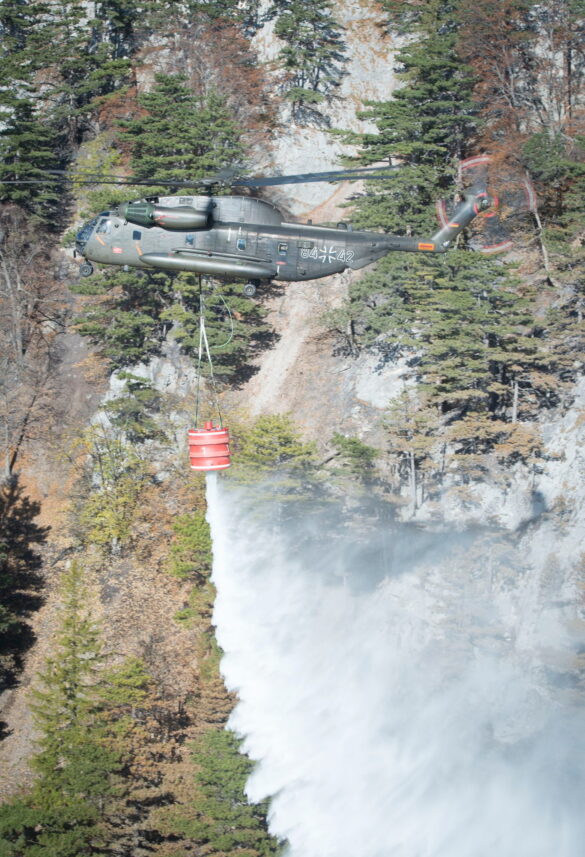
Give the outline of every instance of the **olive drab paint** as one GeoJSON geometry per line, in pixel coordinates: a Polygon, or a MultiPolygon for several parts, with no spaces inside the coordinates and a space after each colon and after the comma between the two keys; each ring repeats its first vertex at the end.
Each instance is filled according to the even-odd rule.
{"type": "Polygon", "coordinates": [[[76,251],[86,260],[79,271],[84,277],[94,272],[90,262],[150,270],[187,271],[219,278],[247,279],[246,294],[253,294],[257,285],[274,280],[289,282],[311,280],[367,266],[392,251],[441,253],[446,251],[460,232],[480,213],[490,207],[491,199],[483,186],[474,188],[459,205],[451,218],[430,239],[353,230],[345,223],[334,227],[285,222],[279,209],[269,202],[246,196],[170,196],[125,203],[110,211],[106,211],[84,225],[77,234],[76,251]]]}

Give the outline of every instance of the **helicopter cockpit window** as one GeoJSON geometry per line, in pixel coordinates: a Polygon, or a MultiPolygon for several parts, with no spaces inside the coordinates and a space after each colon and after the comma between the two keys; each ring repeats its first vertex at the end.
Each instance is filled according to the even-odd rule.
{"type": "Polygon", "coordinates": [[[237,239],[237,241],[236,245],[238,250],[242,251],[246,249],[246,239],[242,237],[241,237],[237,239]]]}
{"type": "Polygon", "coordinates": [[[110,233],[111,229],[111,221],[105,218],[100,221],[97,229],[97,233],[110,233]]]}
{"type": "Polygon", "coordinates": [[[140,241],[142,236],[142,232],[138,230],[134,230],[132,234],[132,237],[134,241],[140,241]]]}
{"type": "Polygon", "coordinates": [[[87,241],[90,237],[97,223],[98,219],[97,217],[84,224],[78,232],[76,236],[76,241],[80,246],[84,246],[87,241]]]}
{"type": "Polygon", "coordinates": [[[278,246],[278,255],[281,256],[286,256],[288,249],[288,243],[279,243],[278,246]]]}
{"type": "Polygon", "coordinates": [[[314,242],[305,240],[300,240],[297,242],[297,246],[301,249],[312,249],[314,246],[314,242]]]}

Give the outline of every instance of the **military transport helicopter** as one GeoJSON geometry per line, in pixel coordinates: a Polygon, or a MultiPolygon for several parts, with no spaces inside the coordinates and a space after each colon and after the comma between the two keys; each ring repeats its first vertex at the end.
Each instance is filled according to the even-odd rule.
{"type": "MultiPolygon", "coordinates": [[[[464,195],[462,200],[436,233],[430,237],[401,236],[365,231],[353,231],[350,225],[340,223],[335,227],[286,222],[277,207],[268,201],[244,195],[213,195],[212,190],[217,184],[234,188],[256,188],[294,183],[390,178],[397,166],[266,177],[217,176],[192,182],[168,181],[161,183],[183,190],[183,195],[152,197],[125,203],[102,213],[83,225],[76,237],[76,253],[84,258],[79,274],[86,277],[93,273],[92,262],[150,270],[187,271],[218,278],[248,279],[243,292],[251,297],[261,283],[272,281],[301,281],[315,279],[368,265],[390,252],[444,253],[477,215],[489,209],[493,201],[483,181],[476,182],[464,195]],[[206,195],[189,195],[188,190],[207,189],[206,195]]],[[[156,180],[136,181],[122,177],[86,176],[82,179],[68,178],[72,181],[129,185],[158,185],[156,180]]]]}
{"type": "MultiPolygon", "coordinates": [[[[478,248],[485,252],[499,252],[510,247],[512,242],[501,240],[501,220],[496,212],[506,210],[501,200],[487,192],[487,168],[491,157],[483,155],[460,162],[459,185],[467,188],[456,205],[438,202],[440,228],[430,237],[416,237],[355,230],[341,222],[335,227],[287,222],[275,204],[249,195],[213,195],[214,188],[251,189],[295,183],[387,179],[393,176],[400,165],[278,176],[241,177],[234,170],[226,169],[213,176],[188,182],[165,179],[138,180],[125,177],[49,170],[46,179],[4,180],[3,184],[44,183],[137,186],[167,186],[173,189],[173,196],[149,197],[121,204],[98,215],[83,225],[76,235],[75,253],[83,258],[79,274],[86,278],[94,272],[92,262],[146,270],[187,271],[218,278],[248,279],[243,292],[251,297],[262,282],[311,280],[366,266],[392,251],[423,253],[444,253],[477,215],[485,215],[490,244],[478,248]],[[204,194],[192,195],[188,192],[202,189],[204,194]]],[[[508,194],[508,208],[534,211],[535,198],[525,179],[520,179],[520,193],[508,194]]]]}

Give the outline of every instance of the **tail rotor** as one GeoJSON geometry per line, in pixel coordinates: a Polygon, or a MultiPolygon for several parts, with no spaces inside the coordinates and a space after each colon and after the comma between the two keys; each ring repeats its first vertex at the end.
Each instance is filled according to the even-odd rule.
{"type": "MultiPolygon", "coordinates": [[[[461,193],[468,199],[473,196],[476,202],[476,217],[470,229],[470,247],[489,256],[512,250],[515,236],[521,219],[531,212],[536,212],[536,196],[529,178],[518,169],[486,154],[460,161],[458,173],[458,182],[461,193]]],[[[436,209],[442,232],[448,228],[460,204],[456,200],[442,200],[438,201],[436,209]]]]}

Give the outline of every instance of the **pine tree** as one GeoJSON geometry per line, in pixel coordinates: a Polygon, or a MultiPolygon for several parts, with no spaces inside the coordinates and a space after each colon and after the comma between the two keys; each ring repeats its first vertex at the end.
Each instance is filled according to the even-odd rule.
{"type": "Polygon", "coordinates": [[[40,1],[21,3],[16,0],[8,0],[0,6],[0,74],[4,83],[0,99],[0,161],[0,193],[3,199],[17,202],[51,226],[61,226],[59,215],[67,206],[61,185],[30,183],[47,176],[47,170],[65,168],[74,148],[92,128],[92,119],[96,109],[96,99],[118,89],[127,82],[130,68],[129,55],[135,47],[134,28],[144,8],[115,1],[92,4],[96,18],[88,18],[88,4],[74,0],[58,4],[40,1]],[[29,184],[9,184],[16,181],[29,184]]]}
{"type": "Polygon", "coordinates": [[[10,687],[23,665],[23,655],[35,639],[26,622],[32,612],[41,606],[40,591],[44,583],[40,572],[42,561],[37,548],[47,540],[48,528],[39,526],[35,520],[40,512],[40,504],[32,501],[26,496],[17,478],[13,478],[0,485],[0,690],[10,687]]]}
{"type": "Polygon", "coordinates": [[[141,13],[148,5],[123,4],[109,1],[88,5],[80,0],[69,0],[52,7],[52,13],[46,26],[42,48],[47,70],[53,78],[51,116],[52,122],[60,132],[62,149],[70,156],[74,147],[89,133],[93,132],[92,121],[98,98],[118,90],[128,82],[131,65],[129,57],[135,46],[133,25],[141,20],[141,13]],[[95,17],[88,16],[90,11],[94,11],[95,17]]]}
{"type": "MultiPolygon", "coordinates": [[[[520,294],[520,284],[511,271],[492,258],[460,250],[435,258],[391,254],[350,289],[350,305],[333,321],[338,327],[349,320],[361,340],[389,356],[400,352],[408,357],[427,404],[451,420],[460,419],[471,412],[485,414],[487,420],[528,418],[539,395],[548,396],[551,360],[539,340],[542,330],[531,315],[529,300],[520,294]]],[[[474,75],[457,54],[457,30],[459,23],[453,7],[438,1],[423,5],[406,3],[403,9],[420,36],[399,53],[404,83],[391,102],[371,105],[365,115],[376,122],[379,132],[362,135],[361,163],[372,163],[387,158],[399,157],[402,165],[393,179],[372,187],[357,201],[356,224],[361,227],[381,227],[400,234],[408,229],[423,236],[432,230],[433,204],[438,197],[449,195],[457,160],[465,155],[477,126],[478,107],[473,100],[474,75]]],[[[441,420],[434,422],[434,432],[441,432],[441,420]]]]}
{"type": "Polygon", "coordinates": [[[246,780],[253,766],[249,759],[240,750],[241,742],[232,731],[207,729],[193,746],[193,758],[199,769],[196,777],[199,793],[196,805],[195,817],[191,819],[175,816],[176,829],[200,847],[204,848],[206,854],[224,857],[235,857],[242,854],[248,857],[267,857],[280,854],[283,845],[268,833],[266,817],[268,807],[266,802],[259,804],[250,804],[245,795],[244,789],[246,780]]]}
{"type": "Polygon", "coordinates": [[[60,168],[62,163],[58,153],[58,136],[43,114],[41,96],[35,79],[42,62],[39,56],[38,45],[40,34],[45,28],[44,21],[49,11],[47,3],[20,3],[15,0],[8,0],[0,6],[0,74],[3,84],[0,94],[0,199],[20,204],[30,213],[50,223],[59,199],[57,186],[31,184],[38,178],[46,178],[46,170],[60,168]],[[23,181],[29,184],[9,184],[23,181]]]}
{"type": "Polygon", "coordinates": [[[284,91],[286,99],[291,102],[294,121],[300,124],[313,121],[318,123],[327,122],[317,106],[332,98],[344,75],[344,65],[347,61],[342,35],[342,27],[335,21],[333,5],[329,0],[316,4],[302,0],[273,0],[268,15],[277,16],[275,34],[285,43],[278,56],[285,73],[284,91]]]}
{"type": "MultiPolygon", "coordinates": [[[[246,377],[248,370],[246,365],[253,353],[262,347],[270,338],[270,328],[264,322],[265,311],[259,303],[242,295],[240,283],[216,283],[212,292],[204,296],[204,313],[207,335],[213,359],[214,373],[217,378],[236,382],[246,377]]],[[[174,302],[161,312],[162,323],[173,323],[172,338],[181,344],[182,351],[194,358],[198,355],[200,330],[201,288],[198,276],[191,274],[181,274],[174,281],[174,302]]],[[[200,368],[202,374],[208,374],[210,368],[204,361],[200,368]]]]}
{"type": "Polygon", "coordinates": [[[156,421],[161,412],[163,401],[163,397],[146,378],[127,372],[119,372],[117,377],[124,382],[124,387],[116,397],[107,401],[102,408],[108,415],[113,426],[121,432],[131,444],[139,444],[154,440],[164,443],[166,439],[166,435],[156,421]]]}
{"type": "Polygon", "coordinates": [[[36,180],[47,178],[47,171],[61,167],[62,163],[57,154],[57,135],[39,116],[33,98],[17,95],[11,90],[3,90],[0,96],[0,120],[2,124],[0,132],[0,195],[2,200],[16,203],[50,228],[54,222],[55,211],[61,198],[57,184],[35,184],[36,180]]]}
{"type": "Polygon", "coordinates": [[[224,99],[212,92],[204,98],[194,95],[187,86],[187,80],[184,76],[156,74],[154,89],[139,96],[138,102],[145,114],[123,124],[124,134],[132,146],[131,164],[136,178],[148,180],[155,177],[165,180],[188,180],[212,174],[227,165],[237,163],[243,154],[236,125],[231,119],[224,99]]]}
{"type": "Polygon", "coordinates": [[[472,98],[474,77],[469,67],[462,62],[457,52],[457,40],[452,12],[439,0],[431,0],[418,26],[419,38],[402,48],[397,57],[400,67],[398,76],[403,82],[388,102],[370,102],[360,116],[375,122],[378,132],[359,135],[351,134],[346,139],[362,144],[357,161],[365,165],[393,158],[400,158],[401,169],[388,182],[370,183],[364,197],[358,199],[355,223],[361,228],[380,228],[401,235],[409,228],[416,234],[424,234],[431,226],[433,219],[433,206],[438,196],[447,194],[454,174],[455,160],[464,156],[476,129],[478,109],[472,98]]]}
{"type": "Polygon", "coordinates": [[[196,511],[192,513],[179,516],[173,523],[172,527],[175,539],[171,546],[170,551],[169,571],[174,575],[183,579],[195,579],[199,585],[205,584],[211,572],[212,556],[212,544],[209,526],[205,518],[204,512],[196,511]]]}
{"type": "MultiPolygon", "coordinates": [[[[87,302],[84,310],[77,319],[77,331],[95,343],[114,368],[126,368],[160,353],[168,335],[180,344],[184,353],[196,359],[199,345],[200,283],[196,275],[185,273],[173,276],[162,272],[151,273],[118,271],[107,273],[97,289],[99,296],[87,302]]],[[[270,329],[264,322],[265,311],[257,301],[242,296],[240,283],[217,283],[210,295],[205,295],[205,316],[208,339],[212,350],[215,376],[219,379],[238,381],[246,375],[250,353],[265,346],[270,337],[270,329]]],[[[201,367],[202,374],[208,373],[208,365],[204,362],[201,367]]],[[[86,291],[84,285],[76,291],[86,291]]]]}
{"type": "MultiPolygon", "coordinates": [[[[91,618],[82,567],[74,562],[61,581],[62,598],[61,617],[55,654],[48,658],[33,693],[35,725],[39,735],[37,752],[31,762],[38,776],[30,793],[0,807],[0,854],[4,857],[89,857],[99,853],[131,852],[135,846],[135,831],[131,832],[137,818],[136,797],[146,777],[157,776],[152,763],[145,765],[139,754],[150,746],[153,755],[161,755],[160,739],[152,734],[161,727],[151,712],[156,691],[141,659],[130,657],[113,666],[105,667],[99,630],[91,618]]],[[[158,717],[164,716],[159,706],[158,717]]]]}
{"type": "Polygon", "coordinates": [[[85,544],[95,546],[106,554],[119,552],[129,543],[141,493],[150,481],[151,476],[147,463],[141,455],[138,445],[130,443],[123,433],[113,428],[102,425],[95,425],[84,432],[77,442],[75,452],[83,457],[83,472],[84,496],[78,499],[73,514],[73,527],[79,537],[85,544]]]}
{"type": "Polygon", "coordinates": [[[398,478],[398,484],[403,482],[408,485],[410,505],[413,512],[438,490],[441,481],[442,461],[437,458],[438,448],[441,441],[436,438],[440,427],[440,416],[436,407],[430,405],[420,392],[406,388],[391,404],[385,422],[388,440],[388,452],[398,478]]]}
{"type": "MultiPolygon", "coordinates": [[[[238,131],[222,98],[213,93],[205,97],[196,96],[188,88],[186,78],[180,75],[157,75],[153,90],[139,97],[139,105],[146,114],[123,124],[123,136],[132,146],[131,162],[136,177],[185,180],[211,174],[240,158],[242,154],[238,131]]],[[[128,367],[160,352],[170,331],[185,353],[196,357],[199,345],[200,279],[192,274],[143,273],[134,271],[108,274],[98,292],[107,296],[90,302],[79,320],[79,331],[96,343],[115,368],[128,367]]],[[[270,333],[263,321],[264,312],[257,302],[244,297],[237,283],[217,284],[211,296],[205,296],[205,316],[209,342],[213,351],[215,372],[218,378],[239,380],[252,350],[262,346],[270,333]]]]}
{"type": "Polygon", "coordinates": [[[38,775],[30,796],[0,809],[0,846],[5,857],[15,857],[24,853],[29,857],[79,857],[92,854],[99,835],[98,826],[105,802],[112,795],[111,774],[118,769],[119,754],[105,743],[103,727],[97,714],[97,669],[101,660],[101,644],[98,632],[87,611],[82,568],[74,562],[62,581],[63,604],[61,625],[57,640],[57,653],[48,659],[40,676],[41,684],[33,693],[34,701],[32,705],[36,726],[40,734],[37,752],[31,763],[38,775]]]}

